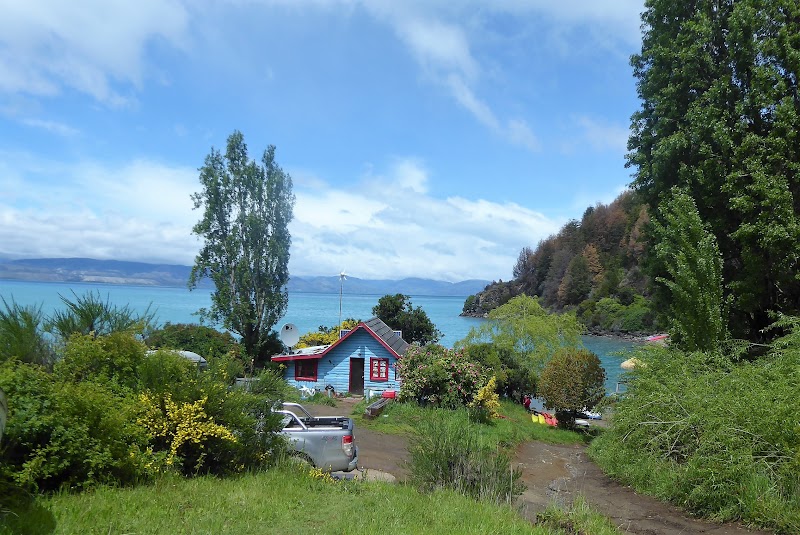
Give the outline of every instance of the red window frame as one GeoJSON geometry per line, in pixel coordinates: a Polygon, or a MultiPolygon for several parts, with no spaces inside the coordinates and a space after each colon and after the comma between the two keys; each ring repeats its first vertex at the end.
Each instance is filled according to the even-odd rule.
{"type": "Polygon", "coordinates": [[[370,358],[370,381],[389,381],[389,359],[385,358],[370,358]]]}
{"type": "Polygon", "coordinates": [[[317,381],[318,367],[318,359],[304,359],[295,361],[295,380],[302,381],[317,381]]]}

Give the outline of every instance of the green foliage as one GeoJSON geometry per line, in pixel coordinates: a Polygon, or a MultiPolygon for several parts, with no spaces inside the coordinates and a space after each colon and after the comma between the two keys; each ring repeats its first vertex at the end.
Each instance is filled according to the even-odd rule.
{"type": "Polygon", "coordinates": [[[231,351],[237,352],[239,348],[238,344],[230,333],[220,331],[205,325],[189,324],[173,324],[168,322],[162,327],[151,332],[146,339],[147,346],[156,349],[160,348],[191,351],[207,358],[219,357],[231,351]]]}
{"type": "Polygon", "coordinates": [[[797,423],[800,370],[800,334],[796,329],[774,343],[770,354],[758,361],[732,364],[730,358],[720,359],[716,353],[685,353],[673,348],[647,347],[636,356],[646,365],[637,367],[629,374],[627,394],[614,406],[614,425],[592,444],[592,452],[606,470],[641,490],[657,494],[702,515],[721,520],[739,519],[786,533],[796,533],[800,528],[800,427],[797,423]]]}
{"type": "Polygon", "coordinates": [[[73,291],[74,300],[59,295],[62,302],[66,306],[66,310],[56,310],[47,322],[47,330],[65,342],[74,333],[96,336],[102,336],[117,332],[129,332],[145,335],[153,328],[155,313],[150,311],[149,305],[144,314],[138,315],[129,305],[119,306],[110,303],[108,296],[103,300],[99,292],[91,291],[79,296],[73,291]]]}
{"type": "Polygon", "coordinates": [[[437,343],[442,335],[421,307],[413,308],[410,296],[399,294],[387,295],[380,298],[377,305],[372,309],[372,313],[383,321],[392,329],[402,331],[402,338],[409,343],[417,343],[423,345],[437,343]]]}
{"type": "Polygon", "coordinates": [[[477,299],[475,295],[469,295],[465,300],[464,304],[462,308],[462,313],[466,313],[470,312],[475,308],[477,299]]]}
{"type": "Polygon", "coordinates": [[[43,331],[45,318],[42,312],[42,306],[22,306],[12,299],[10,304],[2,297],[4,310],[0,310],[0,362],[15,357],[24,362],[46,365],[50,365],[55,357],[54,352],[43,331]]]}
{"type": "Polygon", "coordinates": [[[480,365],[482,369],[496,378],[496,391],[503,396],[521,402],[523,394],[535,391],[537,378],[533,370],[525,365],[525,361],[508,347],[502,347],[489,343],[477,343],[466,346],[464,350],[470,360],[480,365]]]}
{"type": "Polygon", "coordinates": [[[716,240],[702,222],[694,202],[684,191],[673,188],[671,195],[660,207],[659,211],[662,221],[653,221],[653,236],[656,241],[655,254],[667,271],[668,277],[656,278],[671,291],[671,341],[686,351],[717,351],[728,338],[725,309],[726,299],[723,295],[722,260],[716,240]]]}
{"type": "MultiPolygon", "coordinates": [[[[42,499],[39,506],[43,510],[52,512],[50,519],[38,533],[106,534],[110,533],[160,533],[191,530],[213,533],[235,533],[239,535],[335,533],[380,533],[390,526],[393,532],[407,534],[436,533],[526,535],[555,535],[557,531],[531,525],[514,507],[478,502],[451,491],[440,491],[429,495],[420,493],[410,486],[358,481],[326,481],[289,465],[264,472],[247,473],[235,478],[200,477],[189,480],[164,476],[151,485],[131,489],[101,488],[93,492],[76,495],[60,494],[42,499]],[[378,508],[381,514],[364,514],[378,508]]],[[[584,523],[575,522],[576,531],[583,529],[584,523]]],[[[594,535],[602,532],[583,530],[594,535]]]]}
{"type": "Polygon", "coordinates": [[[160,394],[172,393],[177,399],[186,400],[197,397],[197,386],[200,379],[200,371],[197,364],[170,350],[157,350],[146,354],[138,367],[138,391],[148,391],[160,394]]]}
{"type": "Polygon", "coordinates": [[[133,399],[98,382],[73,383],[59,380],[39,366],[10,360],[0,365],[0,386],[9,397],[9,420],[3,439],[1,471],[3,476],[28,491],[43,491],[63,488],[80,488],[101,483],[130,484],[148,476],[141,452],[146,444],[146,435],[135,423],[136,404],[133,399]]]}
{"type": "Polygon", "coordinates": [[[509,502],[524,492],[525,487],[521,480],[521,470],[510,466],[510,453],[499,449],[493,444],[485,444],[473,430],[465,411],[461,411],[461,419],[443,418],[430,418],[420,422],[417,435],[409,447],[411,483],[424,492],[430,492],[447,487],[477,500],[499,503],[509,502]]]}
{"type": "Polygon", "coordinates": [[[522,294],[539,297],[542,307],[552,310],[569,309],[587,300],[592,301],[615,295],[620,287],[631,286],[633,291],[649,297],[648,280],[638,275],[644,251],[644,232],[648,219],[646,207],[632,191],[626,191],[608,205],[598,204],[587,209],[580,221],[569,221],[558,233],[539,242],[534,250],[524,246],[513,269],[515,280],[509,283],[494,283],[470,300],[469,307],[465,306],[465,312],[476,313],[487,312],[504,304],[511,298],[522,294]],[[505,296],[502,300],[497,297],[501,292],[505,296]]]}
{"type": "Polygon", "coordinates": [[[246,353],[259,367],[268,361],[273,344],[270,340],[270,330],[284,314],[288,301],[287,285],[289,276],[288,267],[291,240],[288,227],[293,215],[294,198],[291,177],[282,170],[275,160],[275,146],[269,146],[263,154],[260,164],[249,159],[242,132],[236,131],[228,137],[225,155],[212,149],[200,170],[201,191],[193,195],[194,207],[203,211],[201,219],[193,228],[193,233],[203,239],[204,243],[196,259],[190,275],[189,287],[194,289],[201,278],[208,277],[214,282],[215,289],[211,296],[212,304],[210,310],[201,311],[204,317],[241,336],[246,353]]]}
{"type": "Polygon", "coordinates": [[[588,297],[592,287],[592,278],[586,258],[581,255],[575,255],[570,262],[558,289],[558,301],[560,305],[576,305],[588,297]]]}
{"type": "Polygon", "coordinates": [[[138,384],[137,370],[144,358],[146,349],[143,343],[123,332],[115,332],[105,336],[95,337],[90,334],[73,333],[67,341],[63,358],[54,366],[54,374],[63,381],[77,382],[88,380],[103,383],[111,382],[122,387],[133,389],[138,384]]]}
{"type": "Polygon", "coordinates": [[[518,358],[521,365],[537,374],[555,351],[562,347],[580,347],[582,344],[580,336],[583,331],[583,327],[572,313],[560,314],[550,314],[541,307],[538,299],[522,295],[514,298],[506,304],[492,311],[487,321],[477,328],[472,328],[466,337],[455,344],[456,348],[466,348],[472,345],[483,343],[490,343],[497,347],[499,351],[506,351],[518,358]]]}
{"type": "Polygon", "coordinates": [[[463,352],[449,349],[435,344],[424,346],[411,346],[397,365],[397,374],[403,378],[399,395],[399,400],[410,400],[450,409],[462,408],[469,404],[487,380],[479,366],[467,358],[463,352]]]}
{"type": "Polygon", "coordinates": [[[546,365],[540,376],[538,388],[538,394],[544,401],[546,407],[556,410],[560,426],[572,427],[577,413],[584,409],[592,409],[605,395],[605,372],[597,355],[587,350],[561,349],[555,353],[546,365]]]}
{"type": "MultiPolygon", "coordinates": [[[[642,106],[632,117],[628,162],[635,170],[634,188],[653,207],[675,186],[682,187],[697,205],[700,216],[718,241],[728,295],[733,297],[726,320],[733,337],[761,340],[772,310],[791,314],[798,310],[800,222],[798,218],[798,188],[800,184],[800,148],[796,133],[800,128],[799,70],[797,58],[800,53],[800,6],[796,2],[752,0],[682,3],[654,0],[647,3],[642,18],[643,37],[641,53],[631,58],[642,106]]],[[[656,264],[654,274],[664,276],[665,268],[656,264]]]]}
{"type": "Polygon", "coordinates": [[[583,302],[576,310],[578,316],[587,326],[591,330],[599,330],[604,332],[623,333],[632,333],[651,332],[656,326],[654,322],[654,315],[649,301],[639,294],[628,299],[627,295],[625,299],[629,304],[624,304],[620,298],[605,297],[596,301],[588,300],[583,302]]]}
{"type": "Polygon", "coordinates": [[[602,516],[592,510],[583,496],[577,496],[569,509],[564,509],[553,502],[542,512],[536,514],[535,526],[550,529],[557,533],[572,533],[598,535],[618,535],[622,532],[617,529],[610,519],[602,516]]]}
{"type": "Polygon", "coordinates": [[[0,365],[0,387],[8,394],[10,414],[0,453],[0,477],[27,490],[55,490],[61,488],[81,488],[102,483],[129,485],[171,468],[187,474],[205,473],[224,474],[270,465],[283,444],[276,433],[280,421],[267,410],[284,393],[286,385],[275,373],[263,372],[248,391],[230,387],[243,367],[232,353],[210,358],[208,369],[201,373],[194,363],[166,350],[145,354],[145,346],[131,333],[116,332],[103,336],[73,334],[66,344],[64,356],[50,373],[43,367],[10,359],[0,365]]]}

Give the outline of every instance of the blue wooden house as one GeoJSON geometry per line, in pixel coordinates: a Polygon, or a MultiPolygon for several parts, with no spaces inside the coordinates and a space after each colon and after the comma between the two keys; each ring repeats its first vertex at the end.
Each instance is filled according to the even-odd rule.
{"type": "Polygon", "coordinates": [[[367,392],[390,391],[399,391],[401,381],[396,372],[396,363],[407,350],[409,344],[403,340],[400,333],[394,331],[378,318],[373,318],[365,322],[360,322],[354,329],[342,332],[338,341],[330,345],[299,349],[286,355],[273,356],[272,360],[287,365],[283,375],[289,384],[297,388],[305,387],[323,392],[327,387],[332,387],[338,393],[349,392],[354,395],[363,395],[367,392]]]}

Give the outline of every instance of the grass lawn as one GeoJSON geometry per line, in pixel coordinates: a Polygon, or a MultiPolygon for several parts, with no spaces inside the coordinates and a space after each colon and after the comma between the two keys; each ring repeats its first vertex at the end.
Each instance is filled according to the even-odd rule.
{"type": "Polygon", "coordinates": [[[450,491],[421,494],[409,486],[375,482],[335,481],[291,464],[265,472],[224,479],[209,477],[186,479],[175,476],[165,476],[154,484],[125,489],[103,487],[79,494],[62,494],[37,498],[32,514],[4,515],[5,524],[0,523],[0,533],[109,534],[210,534],[231,533],[239,535],[272,533],[313,534],[377,533],[542,534],[564,533],[557,526],[583,527],[585,533],[617,533],[605,520],[578,506],[573,513],[552,509],[546,514],[547,524],[535,526],[520,517],[513,507],[480,503],[450,491]]]}
{"type": "MultiPolygon", "coordinates": [[[[491,424],[471,424],[472,430],[482,436],[484,441],[506,446],[513,446],[523,442],[532,440],[558,444],[589,443],[594,436],[588,432],[570,431],[533,423],[530,415],[522,405],[504,400],[501,404],[500,414],[504,417],[493,420],[491,424]]],[[[461,421],[465,419],[466,409],[458,411],[421,407],[414,403],[402,403],[394,402],[388,405],[380,416],[372,420],[363,417],[367,402],[363,401],[354,406],[352,416],[357,426],[392,434],[411,435],[415,433],[421,421],[435,418],[461,421]]]]}

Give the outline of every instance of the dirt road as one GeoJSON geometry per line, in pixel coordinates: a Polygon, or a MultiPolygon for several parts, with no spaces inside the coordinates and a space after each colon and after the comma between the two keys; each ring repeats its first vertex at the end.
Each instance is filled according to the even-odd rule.
{"type": "MultiPolygon", "coordinates": [[[[592,507],[608,518],[624,533],[647,535],[680,535],[697,534],[720,535],[768,535],[767,531],[751,531],[738,524],[717,524],[692,518],[678,508],[636,493],[631,489],[612,481],[586,456],[585,445],[555,445],[530,441],[516,448],[515,462],[522,468],[522,478],[528,488],[520,498],[520,508],[522,515],[531,520],[550,503],[569,504],[580,494],[592,507]]],[[[356,426],[355,439],[359,449],[359,468],[390,473],[401,481],[409,476],[404,464],[408,458],[406,438],[377,432],[356,426]]],[[[341,401],[338,407],[308,406],[309,410],[316,415],[350,414],[354,401],[341,401]]]]}

